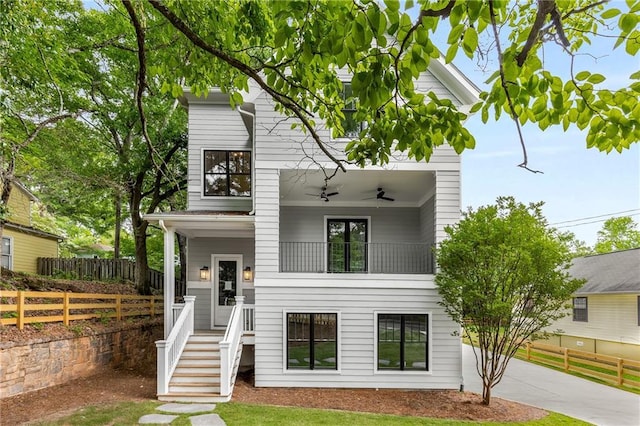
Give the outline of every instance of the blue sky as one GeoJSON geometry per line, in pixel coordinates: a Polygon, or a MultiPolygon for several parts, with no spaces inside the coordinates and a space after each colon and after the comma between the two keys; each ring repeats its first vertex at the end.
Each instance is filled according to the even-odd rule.
{"type": "MultiPolygon", "coordinates": [[[[476,149],[463,152],[462,187],[462,205],[464,209],[493,203],[498,196],[511,195],[521,202],[545,201],[544,213],[550,224],[632,210],[624,215],[631,215],[636,222],[640,222],[640,144],[634,144],[630,150],[606,154],[595,149],[586,149],[585,134],[572,126],[565,133],[560,126],[543,131],[529,122],[523,129],[528,152],[529,165],[532,169],[541,170],[544,174],[534,174],[517,166],[523,159],[514,123],[509,118],[483,124],[478,114],[469,119],[468,128],[476,138],[476,149]]],[[[579,71],[584,69],[606,75],[608,87],[616,88],[628,82],[628,75],[640,69],[640,57],[629,57],[622,47],[612,51],[613,39],[595,42],[577,61],[579,71]]],[[[571,231],[588,244],[593,245],[607,216],[557,225],[564,230],[571,231]],[[574,226],[583,222],[593,223],[574,226]]],[[[482,89],[487,87],[483,83],[495,68],[485,73],[465,57],[456,59],[454,63],[475,83],[482,89]]],[[[568,57],[552,47],[545,47],[546,62],[554,73],[563,76],[568,68],[568,57]]]]}

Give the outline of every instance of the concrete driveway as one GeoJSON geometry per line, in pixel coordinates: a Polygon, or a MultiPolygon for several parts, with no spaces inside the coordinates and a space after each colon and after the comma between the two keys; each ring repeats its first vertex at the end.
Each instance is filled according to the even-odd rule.
{"type": "MultiPolygon", "coordinates": [[[[593,382],[517,359],[512,359],[500,383],[493,388],[492,396],[519,402],[557,412],[595,424],[616,426],[627,425],[640,426],[640,395],[635,394],[593,382]]],[[[476,371],[474,354],[470,345],[463,345],[463,369],[465,390],[482,394],[482,383],[476,371]]]]}

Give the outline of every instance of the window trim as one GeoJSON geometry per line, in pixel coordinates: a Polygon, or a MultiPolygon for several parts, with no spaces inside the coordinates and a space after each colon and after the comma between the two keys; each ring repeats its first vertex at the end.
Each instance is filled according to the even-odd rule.
{"type": "Polygon", "coordinates": [[[283,310],[282,322],[283,328],[282,340],[283,358],[283,363],[282,368],[283,374],[292,375],[298,374],[307,375],[315,375],[319,374],[324,375],[334,375],[341,374],[342,363],[341,348],[342,337],[341,332],[341,311],[337,310],[313,309],[294,309],[290,310],[283,310]],[[288,369],[288,322],[287,320],[288,314],[332,314],[336,315],[336,364],[336,369],[288,369]]]}
{"type": "MultiPolygon", "coordinates": [[[[253,160],[253,150],[240,147],[237,149],[223,149],[207,147],[202,147],[200,156],[201,160],[200,169],[201,182],[200,195],[201,199],[232,199],[236,200],[241,199],[247,200],[252,198],[254,193],[254,175],[253,171],[254,167],[253,160]],[[227,194],[229,193],[230,184],[229,186],[231,176],[249,176],[250,184],[250,195],[217,195],[206,194],[206,179],[207,173],[205,173],[205,158],[206,152],[226,152],[226,157],[227,173],[225,174],[227,179],[227,194]],[[229,154],[235,152],[249,153],[250,157],[249,164],[251,170],[247,173],[229,173],[229,154]]],[[[215,175],[210,173],[209,175],[215,175]]],[[[222,175],[221,173],[217,175],[222,175]]]]}
{"type": "Polygon", "coordinates": [[[14,243],[14,238],[11,236],[4,235],[3,234],[2,239],[7,239],[9,242],[10,253],[8,255],[3,252],[5,251],[2,251],[2,257],[7,256],[8,258],[8,268],[9,270],[13,270],[13,264],[15,248],[14,243]]]}
{"type": "Polygon", "coordinates": [[[433,316],[432,311],[406,310],[392,310],[387,309],[383,310],[378,310],[374,311],[373,316],[374,337],[373,340],[374,352],[373,373],[380,375],[418,375],[429,376],[433,375],[433,360],[432,347],[433,335],[432,328],[433,316]],[[380,314],[385,315],[427,315],[427,331],[428,335],[427,346],[427,370],[390,370],[378,370],[378,339],[379,337],[378,320],[380,314]]]}
{"type": "Polygon", "coordinates": [[[572,320],[575,322],[588,322],[588,297],[584,296],[579,296],[581,297],[573,297],[572,302],[572,320]],[[577,309],[575,305],[577,299],[584,299],[585,303],[585,308],[579,308],[577,309]],[[578,309],[580,312],[584,311],[584,319],[581,318],[577,319],[576,312],[578,309]]]}
{"type": "MultiPolygon", "coordinates": [[[[368,244],[372,242],[371,238],[372,232],[372,223],[371,216],[325,215],[323,229],[325,250],[326,252],[324,270],[329,273],[328,239],[328,226],[329,220],[367,220],[367,228],[366,243],[368,244]]],[[[366,271],[353,273],[347,272],[335,272],[339,274],[345,273],[356,274],[368,274],[370,263],[371,265],[370,252],[367,245],[366,256],[367,254],[366,263],[367,268],[366,271]]]]}

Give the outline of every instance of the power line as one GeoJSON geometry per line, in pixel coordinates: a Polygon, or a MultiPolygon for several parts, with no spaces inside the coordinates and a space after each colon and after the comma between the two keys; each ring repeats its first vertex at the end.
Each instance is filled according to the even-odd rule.
{"type": "MultiPolygon", "coordinates": [[[[640,209],[633,209],[629,210],[605,214],[577,219],[570,220],[558,222],[551,224],[551,226],[553,226],[567,223],[580,222],[586,220],[594,219],[599,218],[617,215],[631,212],[640,211],[640,209]]],[[[634,216],[640,213],[634,213],[636,214],[626,215],[629,216],[634,216]]]]}
{"type": "MultiPolygon", "coordinates": [[[[604,222],[609,219],[609,218],[605,219],[600,219],[592,221],[580,223],[570,224],[571,225],[554,226],[557,228],[566,228],[573,227],[590,224],[601,222],[604,222]]],[[[640,212],[636,213],[630,214],[624,216],[635,216],[640,215],[640,212]]],[[[611,217],[610,218],[615,218],[615,216],[611,217]]],[[[617,216],[620,217],[625,217],[623,216],[617,216]]],[[[566,223],[564,222],[559,222],[562,223],[566,223]]],[[[568,221],[566,222],[570,222],[572,221],[568,221]]]]}

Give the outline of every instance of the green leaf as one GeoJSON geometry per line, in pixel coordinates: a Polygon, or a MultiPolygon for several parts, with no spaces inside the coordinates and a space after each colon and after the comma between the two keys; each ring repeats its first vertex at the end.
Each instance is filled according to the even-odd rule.
{"type": "Polygon", "coordinates": [[[619,15],[621,13],[620,10],[616,9],[607,9],[609,10],[605,10],[601,15],[602,19],[609,19],[619,15]]]}
{"type": "Polygon", "coordinates": [[[457,44],[452,44],[448,49],[445,58],[445,62],[447,63],[451,63],[456,56],[459,45],[457,44]]]}
{"type": "Polygon", "coordinates": [[[465,32],[462,43],[464,50],[468,57],[472,58],[478,45],[478,35],[474,27],[468,27],[465,32]]]}
{"type": "Polygon", "coordinates": [[[400,3],[399,0],[384,0],[384,1],[386,8],[393,12],[395,12],[399,11],[400,7],[400,3]]]}
{"type": "Polygon", "coordinates": [[[640,19],[637,14],[627,13],[629,14],[624,14],[620,17],[618,25],[624,32],[628,33],[633,30],[640,19]]]}
{"type": "Polygon", "coordinates": [[[586,80],[589,82],[593,84],[597,84],[602,82],[605,81],[605,77],[603,75],[599,74],[593,74],[586,80]]]}
{"type": "Polygon", "coordinates": [[[585,80],[592,74],[588,71],[582,71],[575,75],[575,79],[581,81],[585,80]]]}

